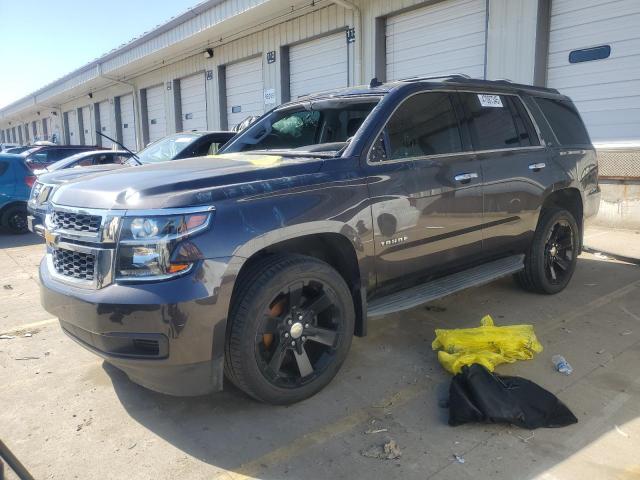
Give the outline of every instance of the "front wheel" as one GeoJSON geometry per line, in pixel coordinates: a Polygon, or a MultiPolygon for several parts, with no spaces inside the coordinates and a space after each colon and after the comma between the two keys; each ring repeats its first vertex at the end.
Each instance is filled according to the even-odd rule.
{"type": "Polygon", "coordinates": [[[22,205],[15,205],[10,207],[3,213],[1,221],[3,227],[7,228],[12,233],[24,233],[28,232],[27,213],[26,207],[22,205]]]}
{"type": "Polygon", "coordinates": [[[298,255],[276,255],[258,262],[238,279],[241,283],[233,301],[226,342],[225,361],[225,373],[234,384],[251,396],[261,401],[274,404],[290,404],[312,396],[328,384],[340,368],[350,348],[355,320],[354,306],[349,289],[341,275],[327,264],[315,258],[298,255]]]}
{"type": "Polygon", "coordinates": [[[527,290],[548,294],[554,294],[560,292],[566,287],[574,273],[580,248],[580,231],[575,219],[569,211],[557,208],[544,211],[540,219],[530,249],[526,257],[524,270],[516,274],[516,281],[527,290]]]}

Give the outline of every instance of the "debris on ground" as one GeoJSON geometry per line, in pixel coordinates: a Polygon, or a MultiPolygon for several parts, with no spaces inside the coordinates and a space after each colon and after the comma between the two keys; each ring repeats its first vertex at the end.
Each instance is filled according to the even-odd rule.
{"type": "Polygon", "coordinates": [[[554,367],[556,371],[565,375],[571,375],[573,371],[572,367],[565,358],[561,355],[556,354],[552,356],[552,360],[554,367]]]}
{"type": "Polygon", "coordinates": [[[382,428],[380,429],[369,429],[364,432],[366,434],[373,434],[385,432],[389,432],[387,428],[382,428]]]}
{"type": "Polygon", "coordinates": [[[620,335],[623,336],[631,335],[633,332],[629,330],[627,330],[622,332],[621,331],[620,335]]]}
{"type": "Polygon", "coordinates": [[[617,432],[621,435],[626,438],[629,438],[629,434],[621,429],[618,425],[615,425],[615,428],[617,432]]]}
{"type": "Polygon", "coordinates": [[[11,335],[10,335],[2,334],[4,335],[0,335],[0,339],[7,340],[14,339],[15,337],[11,335]]]}
{"type": "Polygon", "coordinates": [[[28,338],[29,338],[33,336],[33,334],[29,332],[26,333],[22,336],[28,338]]]}
{"type": "Polygon", "coordinates": [[[607,351],[604,349],[600,349],[602,350],[598,350],[596,353],[600,355],[601,354],[605,353],[607,351]]]}
{"type": "Polygon", "coordinates": [[[455,375],[461,372],[462,367],[477,364],[482,365],[490,371],[494,370],[495,366],[504,363],[513,363],[518,360],[532,359],[535,353],[540,353],[543,349],[536,336],[532,325],[517,325],[495,326],[491,316],[487,315],[481,318],[481,327],[461,329],[435,329],[436,337],[432,344],[432,350],[438,350],[438,360],[447,371],[455,375]]]}
{"type": "Polygon", "coordinates": [[[461,456],[457,454],[453,454],[454,459],[455,459],[458,463],[463,464],[465,463],[465,459],[461,456]]]}
{"type": "Polygon", "coordinates": [[[391,439],[383,445],[374,445],[365,450],[360,452],[362,456],[369,458],[375,458],[385,460],[392,460],[397,459],[401,457],[402,453],[399,447],[395,441],[391,439]]]}
{"type": "Polygon", "coordinates": [[[41,358],[39,357],[31,356],[27,356],[25,357],[16,358],[14,359],[18,361],[27,360],[33,360],[41,358]]]}
{"type": "Polygon", "coordinates": [[[87,418],[89,419],[83,419],[83,422],[77,425],[76,430],[77,431],[79,431],[88,426],[91,425],[92,421],[92,418],[87,418]]]}
{"type": "Polygon", "coordinates": [[[11,284],[7,284],[3,285],[3,287],[5,290],[13,290],[13,288],[11,284]]]}
{"type": "Polygon", "coordinates": [[[531,432],[531,435],[527,436],[528,437],[523,437],[519,435],[515,435],[524,443],[529,443],[527,442],[535,437],[535,432],[531,432]]]}

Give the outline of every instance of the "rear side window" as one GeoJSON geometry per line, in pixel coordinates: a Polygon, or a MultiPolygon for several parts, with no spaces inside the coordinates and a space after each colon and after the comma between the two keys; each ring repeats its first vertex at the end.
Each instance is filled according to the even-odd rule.
{"type": "Polygon", "coordinates": [[[433,155],[461,152],[462,148],[458,122],[448,93],[438,92],[429,92],[413,96],[408,99],[398,108],[389,121],[385,131],[387,138],[387,152],[385,160],[390,160],[433,155]]]}
{"type": "Polygon", "coordinates": [[[4,175],[4,174],[8,169],[8,163],[6,162],[0,162],[0,176],[4,175]]]}
{"type": "Polygon", "coordinates": [[[460,94],[462,103],[466,112],[466,117],[475,150],[479,151],[511,148],[531,145],[528,133],[519,129],[513,114],[518,112],[508,95],[501,95],[464,92],[460,94]]]}
{"type": "Polygon", "coordinates": [[[558,141],[561,145],[590,145],[590,139],[587,131],[573,103],[567,100],[559,100],[543,98],[535,98],[536,102],[542,111],[555,134],[558,141]]]}

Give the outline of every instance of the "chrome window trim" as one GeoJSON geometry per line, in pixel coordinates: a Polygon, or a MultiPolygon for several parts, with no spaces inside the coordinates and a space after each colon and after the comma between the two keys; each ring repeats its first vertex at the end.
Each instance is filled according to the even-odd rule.
{"type": "Polygon", "coordinates": [[[535,119],[526,103],[519,94],[489,91],[482,91],[471,89],[431,89],[412,93],[396,106],[383,125],[374,136],[374,141],[368,149],[366,157],[366,163],[371,166],[377,166],[417,160],[415,159],[425,160],[439,158],[488,153],[545,149],[547,145],[542,136],[541,131],[535,119]],[[386,127],[391,118],[401,106],[413,96],[428,93],[440,93],[438,92],[455,93],[473,93],[480,94],[509,96],[518,98],[527,113],[534,128],[540,144],[538,145],[519,147],[511,147],[496,149],[474,150],[413,157],[408,157],[400,159],[393,159],[377,162],[371,162],[370,159],[371,152],[376,142],[375,141],[381,133],[386,127]]]}

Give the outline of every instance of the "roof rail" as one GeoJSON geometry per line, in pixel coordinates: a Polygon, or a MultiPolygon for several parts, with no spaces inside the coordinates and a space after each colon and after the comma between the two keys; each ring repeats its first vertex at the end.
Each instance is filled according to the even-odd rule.
{"type": "Polygon", "coordinates": [[[440,80],[444,81],[453,80],[458,80],[463,79],[468,80],[472,78],[469,75],[457,73],[452,74],[435,76],[417,76],[404,78],[397,81],[402,82],[412,82],[434,80],[440,80]]]}

